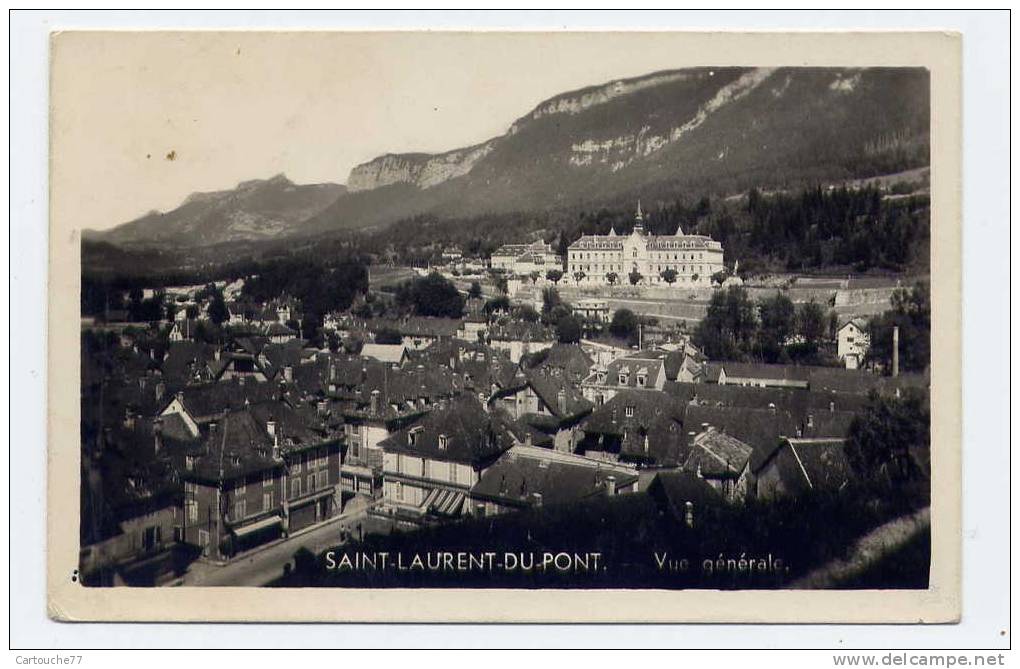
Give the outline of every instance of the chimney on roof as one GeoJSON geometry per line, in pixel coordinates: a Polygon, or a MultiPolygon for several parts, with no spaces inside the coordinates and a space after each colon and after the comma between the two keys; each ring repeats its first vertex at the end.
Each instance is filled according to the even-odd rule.
{"type": "Polygon", "coordinates": [[[214,352],[214,360],[219,361],[221,357],[221,348],[217,347],[214,352]]]}
{"type": "Polygon", "coordinates": [[[242,387],[245,386],[246,380],[245,382],[246,377],[243,375],[237,377],[238,379],[238,385],[242,387]]]}
{"type": "Polygon", "coordinates": [[[275,421],[269,420],[266,424],[266,430],[268,434],[271,438],[275,439],[277,435],[276,428],[277,426],[275,421]]]}
{"type": "Polygon", "coordinates": [[[163,397],[165,393],[166,387],[164,383],[161,381],[156,384],[155,390],[155,398],[158,403],[163,397]]]}
{"type": "Polygon", "coordinates": [[[370,412],[374,414],[378,413],[379,409],[379,397],[381,393],[377,388],[371,392],[370,405],[370,412]]]}
{"type": "Polygon", "coordinates": [[[894,325],[893,332],[893,340],[892,363],[892,375],[894,378],[899,376],[899,327],[894,325]]]}
{"type": "Polygon", "coordinates": [[[543,497],[541,493],[537,492],[533,492],[530,496],[532,506],[537,508],[542,506],[543,501],[543,497]]]}
{"type": "Polygon", "coordinates": [[[769,410],[772,415],[776,415],[777,412],[777,408],[775,404],[770,402],[768,406],[769,410]]]}
{"type": "Polygon", "coordinates": [[[293,366],[288,365],[283,368],[283,377],[286,382],[293,382],[293,366]]]}
{"type": "Polygon", "coordinates": [[[685,524],[689,527],[694,527],[694,505],[690,500],[685,503],[685,524]]]}
{"type": "Polygon", "coordinates": [[[807,426],[808,428],[812,428],[814,427],[813,414],[809,413],[807,416],[807,426]]]}
{"type": "Polygon", "coordinates": [[[184,395],[183,391],[177,391],[175,394],[175,399],[179,402],[183,403],[184,395]]]}
{"type": "Polygon", "coordinates": [[[565,389],[561,388],[560,389],[557,394],[557,404],[558,410],[561,415],[566,415],[567,411],[567,402],[566,393],[565,389]]]}
{"type": "Polygon", "coordinates": [[[608,496],[612,496],[616,495],[616,480],[615,476],[611,475],[606,477],[605,482],[606,489],[608,496]]]}
{"type": "Polygon", "coordinates": [[[829,404],[829,409],[830,413],[835,411],[835,403],[834,401],[830,401],[829,404]]]}

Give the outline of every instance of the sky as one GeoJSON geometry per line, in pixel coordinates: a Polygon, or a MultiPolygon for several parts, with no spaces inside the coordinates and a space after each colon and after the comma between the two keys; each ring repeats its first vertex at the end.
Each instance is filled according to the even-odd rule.
{"type": "Polygon", "coordinates": [[[295,183],[345,182],[352,167],[385,153],[440,152],[476,143],[504,133],[511,123],[551,96],[576,89],[691,63],[679,37],[657,34],[363,32],[359,33],[149,32],[64,32],[53,37],[51,91],[51,169],[55,183],[74,185],[73,211],[80,227],[103,230],[156,210],[173,210],[192,192],[230,189],[240,182],[284,173],[295,183]]]}

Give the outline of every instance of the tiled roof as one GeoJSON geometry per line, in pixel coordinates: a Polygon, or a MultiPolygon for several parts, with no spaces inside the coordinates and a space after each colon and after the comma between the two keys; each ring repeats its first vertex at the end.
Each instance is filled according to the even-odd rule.
{"type": "Polygon", "coordinates": [[[725,370],[727,378],[747,378],[773,380],[808,381],[808,372],[806,367],[794,365],[760,364],[754,363],[721,362],[723,363],[708,363],[707,370],[707,376],[710,381],[718,381],[721,370],[725,370]]]}
{"type": "Polygon", "coordinates": [[[472,489],[472,497],[481,497],[521,506],[531,503],[535,494],[540,494],[543,506],[574,502],[607,491],[607,478],[613,476],[617,488],[633,484],[638,477],[635,471],[624,467],[610,465],[579,456],[559,453],[547,449],[522,447],[518,446],[510,449],[486,470],[472,489]]]}
{"type": "Polygon", "coordinates": [[[526,381],[554,416],[561,421],[569,421],[591,411],[593,404],[585,398],[578,388],[562,373],[557,374],[554,370],[529,370],[525,375],[526,381]],[[559,405],[562,396],[564,407],[559,405]]]}
{"type": "Polygon", "coordinates": [[[586,447],[591,446],[593,450],[617,449],[621,457],[662,465],[679,465],[686,454],[682,421],[683,406],[673,398],[659,391],[626,390],[618,393],[612,399],[596,409],[582,424],[586,447]]]}
{"type": "Polygon", "coordinates": [[[759,474],[768,467],[774,467],[785,490],[792,494],[809,489],[835,490],[840,488],[850,479],[851,471],[845,452],[843,440],[823,439],[786,439],[764,459],[753,467],[754,473],[759,474]]]}
{"type": "Polygon", "coordinates": [[[698,434],[691,445],[690,451],[683,467],[684,471],[711,477],[738,477],[747,464],[753,451],[752,447],[733,437],[713,429],[698,434]]]}
{"type": "Polygon", "coordinates": [[[648,489],[648,494],[676,519],[681,521],[685,519],[687,502],[694,504],[695,522],[697,522],[697,515],[699,507],[708,504],[721,504],[723,500],[719,492],[703,479],[694,474],[682,471],[657,472],[648,489]]]}
{"type": "Polygon", "coordinates": [[[380,446],[386,451],[439,460],[479,466],[494,459],[501,453],[513,445],[513,437],[498,414],[491,415],[487,413],[477,399],[469,396],[462,396],[432,410],[415,427],[402,429],[381,442],[380,446]],[[409,443],[409,432],[415,430],[414,444],[409,443]],[[445,437],[444,443],[439,439],[445,437]]]}
{"type": "Polygon", "coordinates": [[[576,383],[580,382],[589,374],[593,361],[577,344],[568,344],[558,343],[549,348],[524,357],[521,363],[522,367],[542,370],[551,369],[559,369],[566,373],[568,377],[576,383]]]}
{"type": "Polygon", "coordinates": [[[394,364],[399,364],[403,359],[406,349],[403,344],[381,344],[365,343],[362,348],[360,354],[363,357],[373,358],[382,362],[394,364]]]}

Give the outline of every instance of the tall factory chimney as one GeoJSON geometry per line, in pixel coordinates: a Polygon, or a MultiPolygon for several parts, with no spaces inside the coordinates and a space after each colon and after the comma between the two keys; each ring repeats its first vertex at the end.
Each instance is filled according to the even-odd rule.
{"type": "Polygon", "coordinates": [[[899,327],[894,325],[893,332],[893,340],[892,363],[892,375],[894,378],[899,376],[899,327]]]}

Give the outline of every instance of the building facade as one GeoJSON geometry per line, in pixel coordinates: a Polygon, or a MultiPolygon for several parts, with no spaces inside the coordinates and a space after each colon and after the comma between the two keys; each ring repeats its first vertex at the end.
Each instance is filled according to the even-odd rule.
{"type": "Polygon", "coordinates": [[[550,244],[538,240],[529,244],[507,244],[494,251],[491,257],[491,268],[503,270],[509,273],[520,274],[529,274],[533,272],[539,272],[543,274],[548,270],[555,269],[562,269],[563,264],[562,257],[558,255],[550,244]]]}
{"type": "Polygon", "coordinates": [[[705,235],[686,235],[679,226],[675,235],[649,235],[644,228],[644,218],[639,203],[636,218],[636,224],[630,235],[619,235],[612,229],[608,235],[584,235],[568,247],[566,276],[582,285],[627,285],[689,287],[693,286],[710,287],[712,275],[723,269],[723,246],[705,235]],[[630,280],[632,273],[637,281],[630,280]],[[675,274],[669,276],[668,269],[675,274]]]}

